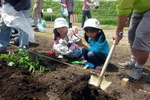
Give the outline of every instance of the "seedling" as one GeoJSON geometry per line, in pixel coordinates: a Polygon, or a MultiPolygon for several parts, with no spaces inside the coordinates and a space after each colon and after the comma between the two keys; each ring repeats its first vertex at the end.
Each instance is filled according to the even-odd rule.
{"type": "Polygon", "coordinates": [[[43,73],[47,70],[51,70],[48,68],[46,68],[40,65],[39,60],[39,58],[42,58],[42,56],[37,56],[34,62],[34,60],[33,60],[31,55],[30,53],[23,50],[22,51],[16,50],[15,52],[11,52],[8,54],[4,54],[0,55],[0,61],[4,60],[5,62],[6,60],[7,65],[10,66],[18,66],[27,68],[32,74],[33,72],[34,74],[35,70],[40,70],[41,73],[43,73]]]}

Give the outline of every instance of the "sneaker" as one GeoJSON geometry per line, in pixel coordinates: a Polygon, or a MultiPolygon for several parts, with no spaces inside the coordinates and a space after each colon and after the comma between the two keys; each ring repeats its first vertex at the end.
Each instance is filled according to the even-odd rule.
{"type": "Polygon", "coordinates": [[[130,60],[128,61],[127,61],[124,63],[118,63],[118,67],[120,68],[131,69],[135,66],[135,62],[134,62],[130,60]]]}
{"type": "Polygon", "coordinates": [[[127,77],[131,80],[134,81],[139,81],[142,76],[142,68],[140,68],[134,67],[131,72],[127,77]]]}
{"type": "Polygon", "coordinates": [[[36,27],[36,25],[31,25],[31,27],[36,27]]]}
{"type": "Polygon", "coordinates": [[[62,59],[63,57],[63,55],[59,54],[61,55],[58,55],[57,59],[58,58],[62,59]]]}
{"type": "Polygon", "coordinates": [[[33,29],[35,32],[39,32],[39,29],[37,27],[33,29]]]}
{"type": "Polygon", "coordinates": [[[102,66],[96,66],[95,69],[100,70],[102,69],[102,66]]]}

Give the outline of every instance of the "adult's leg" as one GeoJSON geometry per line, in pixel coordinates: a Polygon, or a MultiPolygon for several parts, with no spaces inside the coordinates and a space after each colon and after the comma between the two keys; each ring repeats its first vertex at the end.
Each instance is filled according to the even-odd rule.
{"type": "Polygon", "coordinates": [[[142,18],[143,17],[137,14],[138,13],[133,13],[131,18],[128,34],[128,41],[130,45],[131,54],[131,58],[127,61],[123,63],[118,63],[119,66],[117,67],[124,68],[133,68],[135,65],[137,56],[136,58],[136,54],[135,51],[132,47],[132,46],[134,42],[136,30],[142,18]]]}
{"type": "Polygon", "coordinates": [[[7,49],[7,47],[9,43],[11,35],[11,32],[12,28],[11,27],[7,27],[5,23],[2,21],[0,21],[0,50],[2,50],[6,51],[7,49]]]}
{"type": "Polygon", "coordinates": [[[92,18],[92,16],[90,12],[91,11],[87,11],[87,15],[88,19],[91,18],[92,18]]]}
{"type": "Polygon", "coordinates": [[[87,12],[89,11],[82,10],[82,14],[81,25],[82,29],[83,28],[85,20],[86,20],[87,12]]]}
{"type": "Polygon", "coordinates": [[[32,15],[33,22],[34,27],[36,25],[36,21],[38,16],[38,11],[36,7],[34,10],[33,8],[33,17],[32,15]]]}
{"type": "Polygon", "coordinates": [[[149,25],[150,21],[150,10],[148,10],[148,11],[144,13],[143,17],[137,28],[136,33],[135,42],[134,40],[133,48],[135,52],[137,59],[137,63],[141,65],[146,63],[147,60],[149,56],[150,46],[150,23],[149,25]]]}
{"type": "Polygon", "coordinates": [[[41,15],[42,10],[40,9],[38,9],[38,20],[41,24],[42,20],[41,15]]]}
{"type": "Polygon", "coordinates": [[[68,12],[68,16],[69,28],[72,28],[72,22],[70,22],[70,17],[72,13],[73,12],[68,12]]]}
{"type": "Polygon", "coordinates": [[[149,25],[150,21],[150,10],[149,10],[146,12],[142,14],[140,12],[139,15],[143,15],[142,16],[141,20],[137,28],[134,42],[132,47],[135,54],[137,58],[135,66],[132,70],[130,74],[129,73],[129,78],[133,79],[137,81],[141,78],[142,74],[142,71],[147,60],[148,60],[150,48],[150,24],[149,25]]]}
{"type": "MultiPolygon", "coordinates": [[[[27,33],[20,29],[19,28],[20,33],[19,31],[19,50],[22,50],[24,47],[25,46],[28,51],[29,45],[29,37],[27,33]]],[[[24,10],[23,12],[24,16],[28,19],[30,18],[30,9],[28,10],[24,10]]]]}

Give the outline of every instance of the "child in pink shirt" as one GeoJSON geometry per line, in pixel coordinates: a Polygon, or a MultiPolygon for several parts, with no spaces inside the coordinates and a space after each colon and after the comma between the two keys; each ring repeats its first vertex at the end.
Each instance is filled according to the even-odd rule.
{"type": "Polygon", "coordinates": [[[54,34],[54,38],[53,51],[57,51],[59,55],[58,54],[58,58],[64,58],[62,57],[73,58],[77,58],[82,56],[82,52],[81,49],[79,49],[77,44],[78,44],[79,41],[80,46],[81,45],[84,46],[84,43],[82,41],[80,37],[79,39],[77,38],[76,44],[75,42],[70,42],[69,39],[68,35],[67,35],[69,31],[68,24],[64,18],[57,18],[54,22],[54,28],[53,32],[54,34]]]}

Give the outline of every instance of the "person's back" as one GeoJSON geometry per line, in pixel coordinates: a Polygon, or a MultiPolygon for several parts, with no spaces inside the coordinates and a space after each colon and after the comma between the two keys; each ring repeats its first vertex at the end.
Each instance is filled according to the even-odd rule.
{"type": "Polygon", "coordinates": [[[129,15],[131,12],[132,11],[131,9],[132,7],[134,13],[135,12],[141,13],[147,11],[149,8],[150,10],[150,0],[130,0],[130,3],[126,2],[126,0],[118,0],[119,4],[117,6],[117,11],[119,15],[129,15]],[[126,7],[126,9],[123,8],[126,7]],[[127,6],[124,6],[125,5],[127,6]]]}
{"type": "Polygon", "coordinates": [[[84,0],[83,3],[82,11],[83,10],[90,11],[90,5],[87,5],[86,2],[91,3],[91,0],[84,0]]]}
{"type": "Polygon", "coordinates": [[[13,6],[16,11],[27,10],[31,8],[31,0],[4,0],[4,3],[8,3],[13,6]]]}

